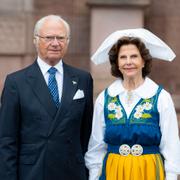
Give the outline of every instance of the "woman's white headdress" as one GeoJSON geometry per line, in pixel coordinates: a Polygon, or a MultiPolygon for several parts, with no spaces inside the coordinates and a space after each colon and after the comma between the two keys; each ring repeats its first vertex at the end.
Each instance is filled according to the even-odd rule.
{"type": "Polygon", "coordinates": [[[108,36],[104,41],[93,55],[91,58],[91,60],[96,64],[100,64],[109,61],[109,58],[108,53],[112,46],[121,38],[125,36],[131,37],[135,37],[140,38],[145,45],[149,50],[152,57],[168,61],[172,61],[176,56],[175,54],[169,46],[159,38],[151,32],[143,28],[137,28],[139,29],[134,29],[120,30],[113,33],[108,36]]]}

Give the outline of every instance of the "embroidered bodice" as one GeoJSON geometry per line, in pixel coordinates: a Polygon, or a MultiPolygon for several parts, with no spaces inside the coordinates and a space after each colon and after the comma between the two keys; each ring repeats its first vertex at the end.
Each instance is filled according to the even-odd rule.
{"type": "Polygon", "coordinates": [[[136,144],[140,144],[144,146],[159,146],[161,135],[159,124],[159,114],[157,108],[157,102],[159,94],[162,88],[160,87],[159,87],[156,94],[152,97],[147,99],[140,99],[133,109],[129,117],[128,118],[125,110],[118,96],[112,97],[109,95],[107,89],[105,91],[105,102],[104,111],[106,127],[104,140],[107,144],[116,145],[127,144],[131,145],[136,144]]]}

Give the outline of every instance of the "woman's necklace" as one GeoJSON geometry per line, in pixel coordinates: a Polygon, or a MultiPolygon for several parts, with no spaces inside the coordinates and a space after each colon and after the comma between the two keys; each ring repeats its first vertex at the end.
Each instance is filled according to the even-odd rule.
{"type": "Polygon", "coordinates": [[[134,100],[133,96],[133,92],[131,91],[127,91],[127,104],[129,108],[133,102],[133,98],[134,100]]]}
{"type": "Polygon", "coordinates": [[[136,84],[134,80],[129,80],[125,82],[127,83],[123,83],[123,85],[127,91],[126,100],[127,106],[130,107],[133,103],[134,99],[134,95],[133,90],[140,86],[144,81],[144,79],[140,80],[137,84],[137,81],[136,84]]]}

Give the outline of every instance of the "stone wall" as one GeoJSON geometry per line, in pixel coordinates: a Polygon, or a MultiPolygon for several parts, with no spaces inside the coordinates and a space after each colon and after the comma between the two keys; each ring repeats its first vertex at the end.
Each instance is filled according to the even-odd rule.
{"type": "MultiPolygon", "coordinates": [[[[30,64],[35,59],[35,50],[33,44],[33,38],[32,34],[35,21],[42,16],[49,14],[58,14],[65,18],[69,22],[72,31],[70,44],[68,53],[65,59],[65,61],[79,67],[90,70],[89,60],[90,52],[90,13],[91,9],[87,4],[91,1],[87,0],[70,0],[66,1],[62,0],[20,0],[0,0],[1,5],[0,8],[0,72],[0,91],[2,88],[4,80],[7,73],[14,71],[30,64]]],[[[145,26],[154,32],[169,44],[173,49],[177,55],[176,60],[170,63],[159,61],[154,61],[151,77],[156,81],[164,86],[175,98],[178,108],[180,102],[179,98],[180,92],[180,72],[180,65],[179,61],[180,55],[179,49],[180,45],[180,14],[179,10],[180,4],[180,0],[151,0],[149,4],[149,0],[128,0],[130,6],[133,3],[144,3],[149,5],[145,12],[145,26]]],[[[93,0],[92,2],[96,3],[98,2],[100,6],[104,2],[107,8],[109,4],[122,2],[121,4],[126,2],[123,0],[93,0]]]]}
{"type": "Polygon", "coordinates": [[[152,73],[152,78],[165,87],[174,97],[175,102],[177,110],[180,111],[180,56],[180,33],[179,35],[180,29],[180,10],[179,12],[180,5],[180,1],[178,0],[152,0],[151,5],[147,11],[146,14],[145,26],[147,27],[154,32],[166,42],[167,42],[177,55],[175,60],[174,61],[170,63],[159,61],[154,61],[152,73]]]}
{"type": "MultiPolygon", "coordinates": [[[[5,78],[7,74],[22,68],[33,62],[36,56],[35,49],[33,45],[33,29],[35,21],[42,16],[49,14],[58,14],[65,18],[69,22],[72,31],[70,44],[68,54],[65,58],[65,61],[75,66],[90,70],[89,55],[90,57],[90,10],[91,10],[87,4],[88,0],[33,0],[0,0],[0,68],[0,92],[1,92],[5,78]]],[[[151,77],[157,82],[163,85],[173,96],[176,104],[177,110],[179,110],[180,104],[180,53],[180,22],[180,0],[151,0],[149,6],[145,12],[145,26],[151,30],[168,43],[173,49],[177,55],[176,60],[170,63],[159,61],[154,61],[151,77]]],[[[113,3],[119,3],[120,0],[99,0],[100,5],[105,2],[107,6],[113,3]]],[[[135,3],[140,3],[144,2],[146,4],[150,0],[129,0],[130,4],[135,3]]],[[[97,2],[97,0],[93,0],[93,2],[97,2]]],[[[120,1],[125,2],[125,0],[120,1]]]]}
{"type": "MultiPolygon", "coordinates": [[[[62,0],[20,0],[0,0],[1,5],[0,8],[0,72],[0,92],[1,92],[5,78],[7,74],[22,68],[33,62],[36,57],[35,49],[33,45],[33,28],[36,20],[45,15],[50,14],[58,14],[65,18],[69,22],[72,31],[70,44],[68,53],[65,59],[66,62],[78,67],[80,67],[90,71],[90,65],[89,61],[90,51],[90,13],[91,9],[88,5],[89,1],[83,0],[70,0],[66,1],[62,0]]],[[[151,76],[155,81],[163,85],[172,95],[178,112],[180,111],[180,56],[179,47],[180,49],[180,13],[178,9],[180,8],[180,0],[152,0],[145,12],[145,26],[151,30],[164,40],[170,45],[177,55],[176,60],[171,63],[160,61],[154,61],[151,76]]],[[[110,0],[106,0],[105,3],[108,6],[111,2],[110,0]]],[[[103,1],[99,1],[99,5],[101,5],[103,1]]],[[[145,0],[144,3],[148,3],[150,1],[145,0]]],[[[136,2],[131,0],[130,3],[136,2]]],[[[116,2],[112,0],[112,4],[116,2]]],[[[137,3],[142,2],[142,0],[137,3]]]]}
{"type": "Polygon", "coordinates": [[[32,13],[33,15],[33,1],[31,0],[25,1],[27,0],[0,0],[0,5],[1,3],[0,10],[0,54],[0,92],[1,92],[6,75],[11,72],[15,71],[24,67],[32,62],[32,57],[34,53],[34,49],[32,43],[32,31],[33,27],[32,26],[33,18],[32,13]]]}

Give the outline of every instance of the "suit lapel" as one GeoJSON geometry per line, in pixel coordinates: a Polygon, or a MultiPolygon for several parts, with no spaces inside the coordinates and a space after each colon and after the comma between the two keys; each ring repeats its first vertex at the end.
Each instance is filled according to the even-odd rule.
{"type": "Polygon", "coordinates": [[[69,66],[63,63],[64,74],[63,85],[63,89],[62,96],[60,104],[60,106],[56,115],[55,120],[52,124],[51,128],[50,126],[49,135],[50,135],[55,128],[56,128],[59,123],[63,124],[63,123],[65,120],[66,119],[62,117],[69,111],[70,105],[72,101],[78,86],[78,77],[72,74],[74,73],[70,70],[69,66]]]}
{"type": "Polygon", "coordinates": [[[34,93],[37,97],[41,103],[45,108],[46,110],[53,119],[56,115],[57,109],[52,99],[47,86],[43,76],[39,67],[36,61],[30,68],[27,73],[27,80],[32,89],[34,93]]]}

